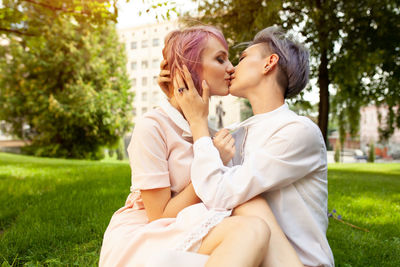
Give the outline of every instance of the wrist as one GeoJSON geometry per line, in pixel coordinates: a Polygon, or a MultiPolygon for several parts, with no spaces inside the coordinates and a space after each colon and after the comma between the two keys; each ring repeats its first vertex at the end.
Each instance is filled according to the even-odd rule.
{"type": "Polygon", "coordinates": [[[200,138],[206,136],[210,136],[208,126],[208,122],[206,121],[200,121],[190,124],[190,128],[192,133],[193,138],[193,142],[194,142],[200,138]]]}

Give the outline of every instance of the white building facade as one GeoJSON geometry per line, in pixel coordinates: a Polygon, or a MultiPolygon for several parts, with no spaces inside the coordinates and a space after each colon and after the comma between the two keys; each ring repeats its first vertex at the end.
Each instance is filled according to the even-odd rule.
{"type": "MultiPolygon", "coordinates": [[[[165,36],[171,31],[179,28],[177,21],[146,25],[118,30],[120,41],[124,43],[126,48],[127,61],[127,68],[131,81],[131,91],[135,93],[132,110],[134,117],[134,122],[145,113],[149,110],[158,106],[160,100],[166,97],[157,84],[157,80],[160,70],[160,63],[163,59],[162,54],[165,36]]],[[[217,126],[216,106],[222,101],[222,108],[225,112],[223,119],[224,126],[240,121],[240,100],[232,96],[226,96],[224,97],[212,97],[210,104],[210,110],[209,119],[214,126],[217,126]]]]}

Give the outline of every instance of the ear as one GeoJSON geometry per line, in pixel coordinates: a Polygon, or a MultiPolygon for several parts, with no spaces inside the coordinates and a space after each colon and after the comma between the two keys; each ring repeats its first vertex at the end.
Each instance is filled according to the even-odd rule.
{"type": "Polygon", "coordinates": [[[263,71],[263,74],[266,74],[272,70],[277,66],[279,60],[279,56],[276,54],[272,54],[266,58],[263,71]]]}

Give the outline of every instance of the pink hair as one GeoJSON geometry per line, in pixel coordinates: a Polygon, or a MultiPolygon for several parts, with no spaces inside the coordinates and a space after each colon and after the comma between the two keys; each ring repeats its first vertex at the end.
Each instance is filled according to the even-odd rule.
{"type": "MultiPolygon", "coordinates": [[[[176,30],[169,33],[165,39],[165,45],[162,52],[165,60],[167,60],[172,80],[176,71],[183,73],[183,64],[187,67],[191,73],[194,84],[200,95],[202,94],[202,90],[200,76],[202,69],[201,59],[202,53],[206,46],[207,42],[210,37],[213,37],[220,41],[223,46],[228,50],[228,45],[221,31],[212,26],[194,26],[196,27],[191,27],[181,30],[176,30]]],[[[173,92],[165,92],[169,98],[172,96],[173,92]]]]}

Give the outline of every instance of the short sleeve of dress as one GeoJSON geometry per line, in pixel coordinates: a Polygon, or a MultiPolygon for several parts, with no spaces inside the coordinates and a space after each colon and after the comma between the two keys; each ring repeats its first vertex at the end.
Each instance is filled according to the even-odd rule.
{"type": "Polygon", "coordinates": [[[167,147],[165,138],[161,126],[155,119],[148,117],[144,117],[136,123],[128,149],[129,158],[132,176],[131,176],[133,188],[142,190],[160,188],[169,187],[170,183],[167,158],[167,147]]]}

